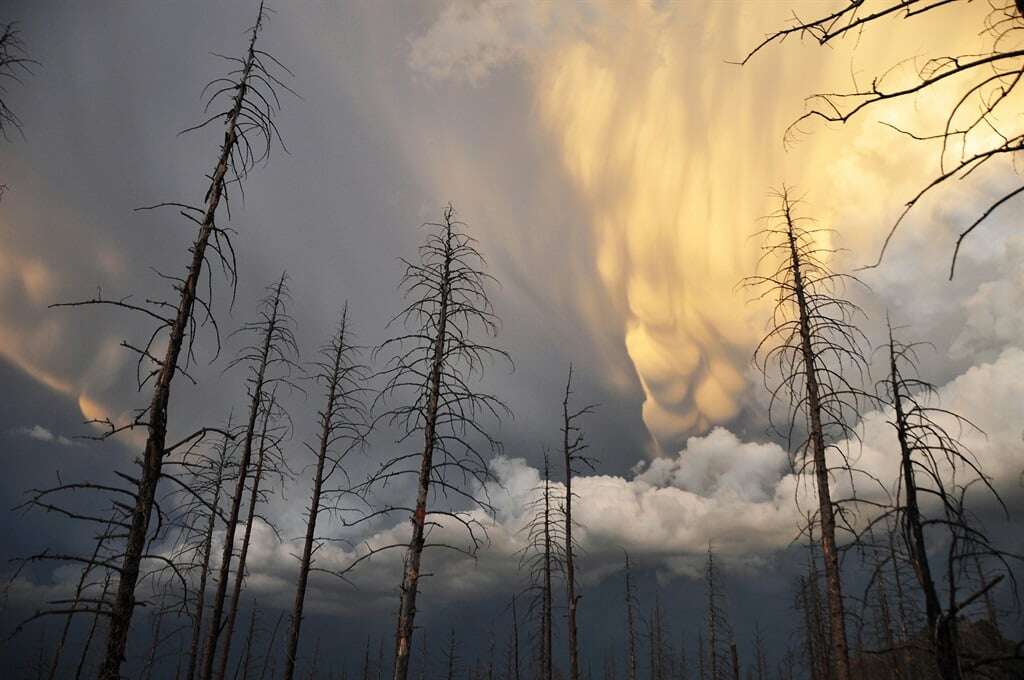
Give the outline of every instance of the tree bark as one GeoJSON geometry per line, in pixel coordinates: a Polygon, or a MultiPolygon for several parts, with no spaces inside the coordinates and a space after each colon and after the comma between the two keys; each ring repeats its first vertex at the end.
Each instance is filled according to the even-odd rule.
{"type": "Polygon", "coordinates": [[[830,633],[837,680],[851,680],[839,559],[835,536],[835,517],[829,482],[829,475],[826,458],[826,447],[821,415],[821,397],[818,376],[817,359],[814,353],[809,309],[802,276],[802,263],[799,254],[792,219],[787,205],[786,214],[794,290],[797,299],[802,360],[804,372],[811,447],[818,498],[822,553],[826,575],[830,633]]]}

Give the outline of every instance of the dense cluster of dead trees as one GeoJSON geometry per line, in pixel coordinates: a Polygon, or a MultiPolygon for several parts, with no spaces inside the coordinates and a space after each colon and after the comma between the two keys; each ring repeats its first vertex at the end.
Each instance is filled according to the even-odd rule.
{"type": "MultiPolygon", "coordinates": [[[[244,416],[182,434],[170,414],[172,389],[191,376],[205,327],[221,352],[216,300],[236,297],[237,270],[227,207],[230,195],[282,140],[274,120],[289,71],[258,45],[268,14],[261,4],[241,57],[224,57],[231,69],[207,85],[209,117],[190,131],[221,123],[224,133],[200,205],[166,201],[195,227],[183,275],[159,275],[172,288],[166,299],[97,296],[55,307],[113,307],[154,324],[141,341],[122,344],[136,359],[138,390],[147,392],[147,405],[125,421],[93,420],[97,439],[140,433],[137,470],[32,491],[25,506],[94,527],[90,550],[82,554],[44,552],[22,559],[22,565],[62,563],[79,569],[69,598],[54,600],[24,623],[59,616],[59,634],[53,646],[39,645],[38,677],[120,679],[131,651],[133,673],[147,680],[171,665],[176,679],[275,678],[322,677],[320,641],[302,638],[311,579],[341,578],[395,550],[403,557],[392,655],[380,637],[374,656],[367,637],[361,678],[476,680],[594,680],[585,628],[574,477],[591,466],[583,422],[597,407],[576,402],[571,365],[560,397],[559,452],[545,451],[542,481],[531,497],[520,566],[528,582],[494,621],[508,620],[502,657],[494,628],[488,634],[485,656],[469,662],[452,627],[438,660],[417,622],[417,602],[434,548],[473,557],[489,538],[477,511],[490,512],[491,458],[502,447],[488,427],[510,414],[500,397],[486,391],[485,373],[510,358],[493,343],[501,325],[489,298],[494,281],[476,240],[450,204],[429,224],[417,257],[403,261],[404,306],[392,321],[393,336],[368,352],[356,344],[348,304],[315,363],[303,366],[286,273],[269,285],[255,318],[232,335],[243,347],[226,368],[245,371],[244,416]],[[295,565],[295,593],[290,611],[268,616],[247,582],[249,556],[262,530],[279,538],[266,509],[296,475],[310,488],[295,565]],[[397,518],[409,521],[408,539],[388,544],[350,543],[352,559],[344,565],[318,563],[318,553],[347,533],[397,518]],[[319,392],[315,441],[304,445],[313,462],[296,466],[287,401],[311,382],[319,392]],[[395,452],[363,479],[353,478],[347,463],[375,428],[396,433],[395,452]],[[227,295],[213,284],[216,269],[226,278],[227,295]]],[[[893,326],[883,346],[885,378],[866,386],[871,357],[858,306],[842,295],[853,277],[833,270],[832,236],[797,215],[797,203],[784,191],[765,231],[762,270],[746,282],[774,305],[770,327],[755,356],[770,394],[772,423],[790,449],[806,517],[807,569],[795,587],[796,637],[770,660],[760,627],[748,626],[752,643],[743,646],[732,623],[720,559],[709,544],[704,569],[703,626],[674,642],[666,602],[660,591],[646,612],[638,596],[636,565],[625,555],[621,650],[604,650],[604,680],[742,680],[852,680],[887,673],[894,679],[1008,677],[1022,669],[1022,649],[1004,641],[992,591],[1014,581],[1009,556],[991,541],[970,507],[977,488],[1002,501],[959,434],[972,423],[937,404],[935,388],[917,374],[917,344],[904,344],[893,326]],[[894,488],[856,466],[857,425],[867,408],[882,410],[892,423],[894,488]],[[842,555],[857,555],[869,565],[870,579],[860,599],[843,567],[842,555]]],[[[954,58],[929,65],[916,88],[820,96],[823,106],[804,117],[844,122],[877,102],[912,95],[949,76],[992,65],[995,73],[967,92],[988,102],[984,114],[961,125],[963,102],[952,109],[941,139],[966,146],[975,129],[991,120],[1020,77],[1021,51],[1007,44],[1021,27],[1019,5],[995,8],[992,50],[982,57],[954,58]]],[[[812,35],[823,44],[889,15],[934,12],[947,3],[908,0],[863,15],[859,3],[771,36],[753,52],[790,34],[812,35]]],[[[993,149],[959,160],[908,203],[907,211],[932,187],[1022,146],[1020,132],[1010,132],[993,149]]],[[[0,82],[30,65],[13,24],[0,33],[0,82]]],[[[0,134],[21,123],[0,101],[0,134]]],[[[1020,191],[999,198],[962,236],[1020,191]]]]}

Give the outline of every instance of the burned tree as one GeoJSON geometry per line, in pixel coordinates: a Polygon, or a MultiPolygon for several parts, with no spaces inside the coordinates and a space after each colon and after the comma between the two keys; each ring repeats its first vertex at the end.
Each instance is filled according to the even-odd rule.
{"type": "MultiPolygon", "coordinates": [[[[292,321],[287,311],[288,294],[286,274],[282,274],[263,299],[259,319],[244,326],[237,332],[254,338],[233,361],[232,365],[246,365],[248,372],[246,386],[249,403],[246,423],[240,444],[237,477],[227,516],[217,585],[204,650],[201,678],[212,680],[221,634],[225,635],[225,648],[229,644],[244,572],[244,561],[260,491],[259,486],[270,449],[276,446],[274,438],[282,435],[270,432],[272,418],[281,416],[275,412],[274,391],[279,384],[291,385],[290,374],[296,367],[297,350],[292,321]],[[223,623],[225,605],[235,547],[235,537],[250,476],[252,480],[248,512],[235,580],[234,595],[229,613],[227,631],[223,623]]],[[[228,654],[226,649],[223,655],[226,664],[228,654]]]]}
{"type": "Polygon", "coordinates": [[[483,540],[481,524],[468,512],[453,508],[436,508],[437,497],[456,499],[466,506],[489,509],[487,500],[468,486],[482,487],[491,476],[485,453],[499,449],[499,442],[485,431],[482,421],[487,417],[498,419],[509,410],[498,398],[474,386],[495,358],[509,359],[507,353],[476,339],[477,333],[490,337],[497,335],[499,320],[493,311],[487,289],[496,280],[484,270],[486,262],[450,204],[443,211],[441,222],[424,224],[430,231],[416,261],[403,260],[405,271],[401,285],[409,303],[392,321],[405,327],[403,332],[377,348],[375,354],[393,352],[383,373],[386,382],[377,403],[391,404],[380,419],[399,431],[399,444],[420,435],[423,443],[415,452],[398,455],[384,463],[368,484],[377,485],[412,476],[416,479],[415,501],[411,507],[388,507],[384,512],[408,512],[412,526],[408,545],[385,546],[371,551],[359,559],[388,548],[405,547],[405,558],[396,633],[394,680],[407,680],[423,552],[429,545],[427,531],[448,521],[466,530],[470,543],[469,549],[445,544],[447,548],[473,554],[483,540]]]}
{"type": "Polygon", "coordinates": [[[895,518],[900,539],[921,592],[926,620],[937,672],[943,680],[960,680],[964,674],[958,639],[958,620],[967,606],[990,592],[1005,576],[980,580],[974,593],[962,599],[958,593],[972,567],[977,573],[980,559],[992,559],[1012,577],[1005,554],[991,543],[984,531],[973,519],[965,503],[968,489],[973,486],[983,487],[1001,506],[1002,500],[973,455],[948,428],[977,429],[968,420],[935,404],[937,397],[935,387],[917,375],[917,352],[920,346],[896,341],[890,324],[886,352],[888,376],[877,384],[880,401],[891,410],[891,421],[899,447],[899,474],[894,507],[875,520],[872,524],[895,518]],[[929,547],[948,544],[945,568],[945,604],[929,554],[929,547]],[[940,537],[928,538],[930,533],[939,533],[940,537]]]}
{"type": "MultiPolygon", "coordinates": [[[[635,612],[636,598],[628,552],[624,552],[624,561],[625,591],[624,595],[626,614],[627,652],[626,666],[627,680],[637,680],[637,655],[636,632],[636,617],[635,612]]],[[[704,680],[702,672],[702,680],[704,680]]]]}
{"type": "Polygon", "coordinates": [[[299,557],[299,572],[292,614],[291,627],[285,658],[284,680],[293,680],[305,599],[309,575],[314,563],[314,554],[323,542],[318,542],[316,531],[318,518],[321,512],[341,511],[332,501],[347,493],[352,486],[343,465],[348,454],[364,442],[368,415],[362,399],[367,390],[365,386],[368,368],[358,362],[359,348],[353,344],[353,335],[348,318],[347,303],[343,309],[337,330],[329,343],[321,349],[321,360],[316,363],[316,380],[326,391],[324,407],[319,413],[320,435],[317,448],[307,447],[316,457],[313,469],[312,488],[302,551],[299,557]],[[340,479],[344,486],[332,487],[340,479]]]}
{"type": "Polygon", "coordinates": [[[709,680],[725,680],[732,675],[729,671],[731,658],[729,645],[732,637],[732,632],[725,606],[725,597],[718,568],[715,563],[712,545],[708,546],[705,569],[706,611],[705,619],[708,649],[707,653],[709,680]]]}
{"type": "MultiPolygon", "coordinates": [[[[186,680],[194,680],[200,655],[204,615],[205,611],[214,533],[217,521],[221,516],[221,503],[223,488],[229,477],[229,466],[233,463],[234,443],[231,437],[224,435],[215,455],[202,457],[197,460],[185,462],[193,478],[188,488],[193,497],[193,507],[187,510],[190,524],[188,529],[197,539],[189,548],[192,552],[192,565],[199,570],[199,578],[195,594],[195,603],[192,613],[193,622],[188,657],[186,680]]],[[[233,428],[229,417],[226,430],[232,432],[233,428]]]]}
{"type": "Polygon", "coordinates": [[[579,659],[577,619],[577,608],[580,597],[577,595],[575,573],[575,546],[573,540],[573,529],[572,508],[574,497],[572,486],[573,477],[580,465],[593,470],[593,462],[584,453],[588,447],[579,424],[580,419],[592,413],[596,406],[592,404],[586,405],[581,408],[571,407],[573,367],[570,363],[562,406],[562,446],[565,480],[565,498],[563,507],[564,523],[564,553],[567,607],[568,638],[570,669],[569,680],[579,680],[579,659]]]}
{"type": "Polygon", "coordinates": [[[526,544],[523,549],[520,566],[526,568],[530,584],[528,590],[532,595],[528,612],[537,619],[537,659],[540,680],[552,680],[554,667],[553,658],[553,584],[558,572],[565,572],[564,537],[564,526],[557,520],[554,495],[551,484],[548,452],[544,452],[543,478],[528,506],[530,518],[524,529],[526,533],[526,544]]]}
{"type": "Polygon", "coordinates": [[[249,490],[249,502],[235,571],[229,610],[223,632],[223,648],[217,674],[218,680],[226,679],[231,647],[241,602],[242,590],[246,576],[247,560],[253,529],[258,518],[273,529],[273,524],[266,517],[256,515],[257,505],[267,500],[266,478],[273,476],[278,477],[282,486],[287,472],[287,465],[281,444],[288,436],[288,424],[280,424],[288,419],[288,414],[279,406],[276,384],[271,390],[264,407],[256,459],[249,490]]]}
{"type": "Polygon", "coordinates": [[[817,493],[816,522],[809,523],[807,530],[818,524],[826,579],[831,645],[837,680],[851,680],[842,584],[837,541],[837,527],[853,532],[852,510],[855,499],[834,499],[830,484],[835,472],[841,473],[854,486],[855,469],[842,443],[857,438],[852,424],[858,421],[863,392],[846,377],[852,372],[861,380],[866,369],[863,347],[867,341],[853,322],[860,308],[840,296],[842,289],[853,277],[831,271],[827,261],[836,252],[824,243],[831,232],[811,225],[794,214],[794,203],[784,189],[779,196],[781,208],[769,217],[770,225],[760,233],[765,241],[760,265],[768,273],[746,279],[745,284],[759,291],[760,299],[772,299],[773,309],[768,332],[755,351],[755,361],[764,376],[770,395],[769,415],[777,432],[786,438],[795,457],[793,464],[800,479],[812,475],[817,493]],[[780,423],[775,416],[780,407],[786,416],[780,423]]]}
{"type": "MultiPolygon", "coordinates": [[[[938,170],[907,202],[883,242],[875,266],[879,265],[897,229],[916,205],[927,196],[978,174],[979,169],[1002,161],[1011,173],[1024,147],[1024,130],[1019,103],[1020,84],[1024,73],[1024,4],[1019,0],[991,0],[989,15],[976,26],[979,44],[965,53],[934,56],[923,62],[910,82],[900,82],[896,66],[872,76],[869,87],[855,83],[851,89],[813,94],[807,98],[809,109],[787,128],[787,140],[803,123],[814,120],[843,124],[889,105],[923,96],[939,102],[948,101],[942,126],[936,129],[906,129],[884,122],[890,129],[914,141],[931,144],[938,157],[938,170]],[[947,100],[941,90],[953,86],[954,95],[947,100]]],[[[883,30],[886,24],[898,21],[904,32],[912,35],[919,22],[942,13],[961,12],[968,3],[951,0],[874,0],[850,2],[839,0],[834,10],[811,14],[810,18],[794,17],[792,24],[768,35],[745,56],[744,64],[762,50],[789,37],[808,38],[822,46],[831,47],[844,38],[859,39],[862,33],[883,30]]],[[[1024,184],[1003,192],[960,231],[953,249],[949,275],[952,280],[962,242],[995,212],[1021,195],[1024,184]]]]}
{"type": "Polygon", "coordinates": [[[141,347],[126,342],[122,345],[136,354],[140,390],[152,383],[152,395],[148,405],[127,422],[116,424],[107,418],[95,423],[104,427],[106,437],[130,430],[143,429],[147,436],[138,476],[120,475],[121,480],[130,483],[130,490],[100,484],[89,487],[127,499],[131,509],[123,537],[124,548],[114,569],[117,576],[114,600],[103,608],[110,621],[105,657],[99,675],[102,680],[117,680],[124,659],[142,563],[147,559],[161,559],[146,551],[154,537],[149,532],[165,460],[180,447],[212,431],[204,427],[176,444],[168,445],[168,412],[173,382],[178,373],[190,378],[188,368],[193,359],[198,327],[210,323],[216,332],[211,265],[221,267],[233,291],[235,283],[235,261],[229,230],[219,224],[218,213],[222,203],[227,203],[228,186],[240,183],[254,166],[268,158],[272,141],[280,139],[272,116],[278,104],[274,90],[285,86],[271,71],[281,67],[272,56],[256,48],[256,42],[267,17],[261,4],[256,22],[251,29],[244,59],[226,58],[234,67],[229,74],[210,83],[207,106],[226,107],[190,130],[197,130],[222,120],[224,135],[201,207],[177,203],[163,203],[153,207],[173,206],[198,229],[191,247],[189,263],[183,276],[160,275],[172,283],[174,296],[170,301],[150,300],[137,304],[128,297],[108,300],[100,294],[92,299],[55,306],[81,306],[104,305],[139,314],[157,325],[141,347]]]}

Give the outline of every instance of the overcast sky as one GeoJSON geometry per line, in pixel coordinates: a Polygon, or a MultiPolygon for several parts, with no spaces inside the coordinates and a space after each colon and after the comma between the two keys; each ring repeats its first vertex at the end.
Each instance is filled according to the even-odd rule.
{"type": "MultiPolygon", "coordinates": [[[[231,207],[240,280],[235,308],[218,296],[220,326],[227,332],[252,317],[261,289],[288,270],[300,346],[306,359],[325,341],[346,299],[363,345],[379,343],[399,305],[400,257],[413,257],[425,222],[450,201],[477,238],[500,285],[492,294],[502,325],[498,343],[515,359],[514,373],[496,365],[486,382],[516,413],[495,429],[506,447],[494,466],[492,543],[475,563],[438,556],[425,607],[428,618],[457,605],[484,619],[510,594],[524,514],[543,446],[557,444],[560,395],[569,362],[576,364],[579,399],[602,405],[585,426],[598,466],[579,483],[586,596],[595,603],[615,601],[622,547],[631,551],[647,575],[679,595],[676,626],[696,625],[700,566],[709,540],[725,555],[739,617],[783,618],[799,560],[786,552],[799,522],[785,447],[767,429],[766,400],[749,358],[765,326],[765,308],[736,284],[755,271],[759,218],[773,210],[771,189],[787,183],[804,197],[803,211],[838,231],[838,268],[869,263],[902,206],[939,166],[936,152],[878,124],[941,121],[941,102],[922,100],[869,115],[842,129],[807,124],[788,148],[782,143],[785,126],[802,111],[804,96],[942,46],[969,51],[979,38],[961,22],[981,22],[980,8],[944,12],[911,36],[892,27],[828,51],[792,43],[768,51],[744,68],[730,64],[770,26],[781,25],[793,2],[678,3],[344,2],[306,0],[278,4],[261,43],[293,72],[277,121],[286,145],[253,173],[231,207]]],[[[225,65],[210,53],[241,54],[256,5],[248,0],[114,3],[13,0],[0,9],[0,21],[17,20],[38,68],[5,99],[24,121],[24,134],[0,146],[0,182],[10,186],[0,205],[0,448],[9,472],[0,483],[5,508],[16,505],[27,487],[132,460],[132,443],[82,443],[83,418],[123,417],[146,400],[134,390],[134,364],[118,343],[141,340],[146,327],[114,311],[51,310],[47,304],[94,294],[152,296],[165,290],[152,268],[174,274],[185,265],[190,228],[171,212],[133,212],[143,204],[200,200],[221,139],[217,129],[177,136],[203,117],[200,91],[225,65]]],[[[1019,411],[1024,395],[1024,240],[1005,210],[965,245],[955,282],[944,280],[956,232],[1015,178],[1002,166],[923,203],[901,229],[881,268],[862,273],[867,288],[851,291],[869,314],[864,330],[877,342],[887,311],[911,339],[931,341],[921,366],[948,406],[985,430],[968,441],[1013,510],[1021,511],[1022,430],[1019,411]]],[[[181,435],[221,419],[244,402],[241,371],[223,372],[236,341],[212,365],[212,334],[201,336],[197,387],[176,381],[171,410],[172,429],[181,435]]],[[[355,578],[360,590],[329,581],[314,583],[312,610],[350,631],[371,610],[389,632],[399,577],[397,557],[355,578]]],[[[268,607],[291,598],[292,546],[257,528],[250,589],[268,607]]],[[[84,538],[52,518],[4,511],[0,516],[5,558],[84,538]]],[[[887,479],[893,472],[885,413],[865,416],[863,465],[887,479]]],[[[276,508],[286,540],[298,534],[306,492],[301,477],[276,508]]],[[[310,437],[317,403],[291,396],[296,470],[303,470],[301,441],[310,437]]],[[[16,606],[37,601],[69,578],[59,570],[18,584],[16,606]]],[[[393,448],[388,436],[378,436],[353,467],[360,475],[393,448]]],[[[322,556],[341,564],[352,557],[338,546],[322,556]]],[[[598,636],[605,608],[588,623],[598,636]]],[[[370,540],[405,531],[400,522],[370,540]]]]}

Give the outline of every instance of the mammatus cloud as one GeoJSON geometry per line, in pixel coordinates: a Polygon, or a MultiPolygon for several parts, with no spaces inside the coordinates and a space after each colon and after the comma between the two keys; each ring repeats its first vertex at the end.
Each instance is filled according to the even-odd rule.
{"type": "MultiPolygon", "coordinates": [[[[762,39],[766,26],[785,25],[791,6],[596,2],[571,15],[554,17],[540,9],[528,20],[502,3],[484,2],[476,5],[450,4],[432,28],[414,41],[409,65],[433,77],[478,80],[499,62],[522,58],[530,69],[541,129],[557,147],[565,171],[589,212],[593,258],[604,290],[580,290],[580,298],[602,297],[601,304],[581,304],[596,329],[614,317],[644,393],[643,417],[650,431],[663,445],[732,421],[749,402],[746,366],[764,327],[766,307],[750,303],[739,282],[756,271],[759,218],[775,209],[768,191],[784,182],[795,185],[825,226],[842,226],[843,246],[853,249],[854,265],[871,260],[891,217],[927,178],[920,170],[936,164],[930,149],[919,144],[891,154],[895,133],[868,116],[840,130],[813,129],[815,137],[785,152],[781,141],[784,127],[801,113],[803,97],[821,87],[847,83],[851,72],[872,72],[899,60],[885,45],[893,26],[882,26],[854,50],[852,43],[838,44],[828,60],[806,58],[798,44],[768,51],[744,69],[726,63],[762,39]],[[537,29],[527,37],[515,27],[524,21],[537,29]]],[[[886,110],[887,121],[899,124],[931,116],[940,124],[944,104],[934,98],[886,110]]],[[[939,40],[964,41],[956,12],[943,14],[922,49],[928,50],[939,40]]],[[[910,62],[891,76],[898,82],[914,66],[910,62]]]]}

